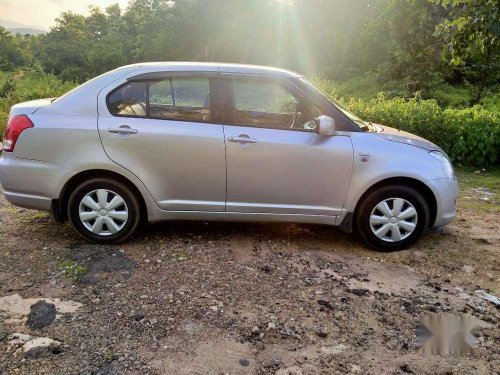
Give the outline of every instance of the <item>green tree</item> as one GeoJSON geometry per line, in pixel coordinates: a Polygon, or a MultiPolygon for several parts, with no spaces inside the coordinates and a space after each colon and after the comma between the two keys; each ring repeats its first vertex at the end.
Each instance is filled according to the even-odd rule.
{"type": "Polygon", "coordinates": [[[476,88],[472,103],[478,103],[482,98],[488,84],[498,82],[500,77],[500,45],[499,41],[500,33],[500,0],[434,0],[435,2],[448,10],[449,16],[437,27],[437,34],[443,37],[445,41],[444,56],[452,65],[462,68],[464,75],[474,84],[476,88]]]}
{"type": "Polygon", "coordinates": [[[90,45],[90,41],[88,37],[88,27],[85,16],[77,15],[70,12],[64,12],[61,17],[56,19],[57,25],[48,33],[41,38],[41,50],[40,59],[43,66],[46,70],[60,76],[66,80],[73,80],[82,81],[90,77],[91,73],[87,69],[87,59],[86,54],[90,45]]]}
{"type": "Polygon", "coordinates": [[[409,94],[425,89],[442,80],[444,73],[441,59],[442,42],[434,33],[436,27],[444,17],[444,10],[425,0],[377,0],[372,3],[367,15],[366,23],[362,29],[356,46],[359,51],[359,65],[361,71],[378,71],[380,80],[397,80],[403,82],[409,94]]]}
{"type": "Polygon", "coordinates": [[[27,57],[23,50],[19,40],[22,37],[14,36],[1,26],[0,29],[0,70],[6,71],[10,71],[27,63],[27,57]]]}

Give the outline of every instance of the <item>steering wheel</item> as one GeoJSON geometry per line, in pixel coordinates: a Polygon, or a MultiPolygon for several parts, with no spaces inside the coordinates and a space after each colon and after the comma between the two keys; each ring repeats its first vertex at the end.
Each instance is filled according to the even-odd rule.
{"type": "Polygon", "coordinates": [[[302,112],[294,112],[294,113],[290,121],[289,126],[290,129],[295,129],[297,125],[301,123],[301,120],[303,116],[302,112]]]}

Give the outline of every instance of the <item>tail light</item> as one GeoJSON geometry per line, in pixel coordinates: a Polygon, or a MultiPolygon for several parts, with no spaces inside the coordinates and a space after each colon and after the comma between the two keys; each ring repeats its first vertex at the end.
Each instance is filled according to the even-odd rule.
{"type": "Polygon", "coordinates": [[[4,152],[12,152],[19,137],[22,132],[26,129],[34,127],[33,123],[31,121],[26,115],[19,115],[10,118],[8,122],[4,133],[3,142],[2,148],[4,152]]]}

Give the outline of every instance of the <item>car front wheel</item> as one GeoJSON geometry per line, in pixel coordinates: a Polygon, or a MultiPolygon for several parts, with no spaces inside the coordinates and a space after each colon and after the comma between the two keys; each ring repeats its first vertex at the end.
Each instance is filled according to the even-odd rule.
{"type": "Polygon", "coordinates": [[[356,218],[357,228],[360,234],[369,245],[379,250],[386,251],[391,251],[403,249],[408,247],[417,241],[428,226],[429,220],[429,207],[424,197],[416,190],[407,186],[401,185],[385,186],[369,193],[362,201],[357,212],[356,218]]]}
{"type": "Polygon", "coordinates": [[[108,178],[95,178],[84,182],[75,189],[69,198],[68,207],[68,215],[73,226],[80,235],[87,240],[92,242],[107,243],[118,243],[123,241],[130,237],[137,228],[140,222],[140,206],[136,196],[129,187],[122,183],[108,178]]]}

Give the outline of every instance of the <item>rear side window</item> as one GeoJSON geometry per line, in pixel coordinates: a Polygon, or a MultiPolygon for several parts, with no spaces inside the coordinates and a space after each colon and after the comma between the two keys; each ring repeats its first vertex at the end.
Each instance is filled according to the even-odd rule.
{"type": "Polygon", "coordinates": [[[146,93],[147,89],[146,82],[133,82],[120,87],[111,94],[108,98],[108,107],[111,113],[115,115],[145,117],[147,113],[146,93]]]}
{"type": "Polygon", "coordinates": [[[211,122],[210,80],[206,78],[175,78],[155,81],[139,82],[132,82],[120,87],[110,94],[108,98],[108,108],[113,115],[131,117],[147,117],[157,119],[196,122],[211,122]]]}
{"type": "Polygon", "coordinates": [[[154,118],[186,121],[199,122],[210,121],[211,116],[210,111],[210,99],[209,80],[205,78],[193,78],[191,79],[171,79],[154,82],[150,82],[149,93],[150,117],[154,118]]]}

